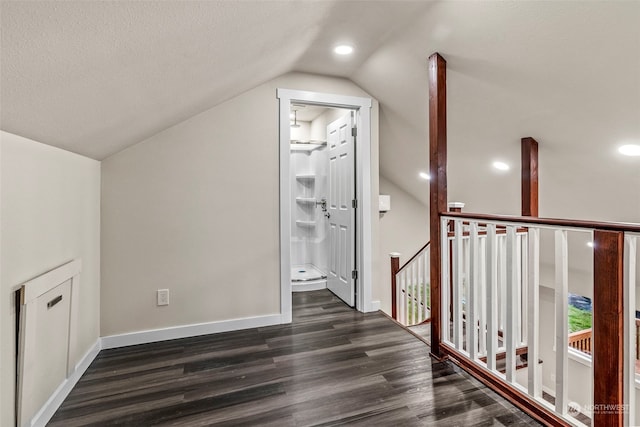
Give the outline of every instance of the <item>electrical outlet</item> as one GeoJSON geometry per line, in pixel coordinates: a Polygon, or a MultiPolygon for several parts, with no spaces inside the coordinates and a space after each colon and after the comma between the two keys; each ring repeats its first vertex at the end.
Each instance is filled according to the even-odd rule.
{"type": "Polygon", "coordinates": [[[169,289],[160,289],[158,290],[157,291],[157,305],[160,306],[164,306],[169,305],[169,289]]]}

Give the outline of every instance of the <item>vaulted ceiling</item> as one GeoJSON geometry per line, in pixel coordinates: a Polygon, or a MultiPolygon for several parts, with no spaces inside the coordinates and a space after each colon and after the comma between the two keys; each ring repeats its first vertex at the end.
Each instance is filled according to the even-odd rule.
{"type": "Polygon", "coordinates": [[[418,2],[377,2],[365,3],[339,1],[229,1],[2,1],[2,77],[2,129],[95,158],[101,159],[257,85],[292,70],[348,77],[385,41],[428,5],[418,2]],[[334,60],[331,50],[337,39],[357,44],[357,54],[348,61],[334,60]]]}
{"type": "Polygon", "coordinates": [[[0,125],[1,129],[99,159],[103,158],[289,70],[348,77],[380,101],[380,173],[427,204],[428,185],[417,173],[428,170],[427,139],[428,134],[427,55],[438,50],[448,61],[450,198],[471,201],[475,210],[504,213],[518,213],[519,138],[535,136],[541,144],[542,207],[554,205],[552,216],[579,216],[580,209],[589,206],[588,218],[640,221],[640,158],[621,158],[615,149],[624,142],[640,142],[640,1],[550,2],[524,1],[389,1],[304,0],[260,1],[221,0],[217,1],[44,1],[1,1],[1,98],[0,125]],[[330,50],[338,41],[354,44],[356,53],[348,59],[337,58],[330,50]],[[498,158],[514,166],[506,175],[493,172],[490,163],[498,158]],[[611,205],[624,204],[613,216],[611,205]],[[493,196],[485,199],[478,196],[480,190],[493,196]],[[593,194],[601,195],[597,204],[591,200],[593,194]]]}

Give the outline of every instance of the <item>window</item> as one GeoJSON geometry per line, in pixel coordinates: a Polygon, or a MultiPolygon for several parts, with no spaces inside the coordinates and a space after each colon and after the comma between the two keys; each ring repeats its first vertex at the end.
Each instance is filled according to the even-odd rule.
{"type": "Polygon", "coordinates": [[[592,306],[591,299],[580,295],[570,293],[568,297],[568,318],[569,336],[568,343],[569,347],[586,354],[591,354],[592,332],[592,306]]]}

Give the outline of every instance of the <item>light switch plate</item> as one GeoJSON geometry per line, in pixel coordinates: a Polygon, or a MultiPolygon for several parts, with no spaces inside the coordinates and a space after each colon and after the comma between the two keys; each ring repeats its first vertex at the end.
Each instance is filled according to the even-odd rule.
{"type": "Polygon", "coordinates": [[[157,291],[157,305],[160,306],[164,306],[169,305],[169,289],[160,289],[158,290],[157,291]]]}
{"type": "Polygon", "coordinates": [[[379,212],[386,212],[390,210],[390,195],[379,195],[379,212]]]}

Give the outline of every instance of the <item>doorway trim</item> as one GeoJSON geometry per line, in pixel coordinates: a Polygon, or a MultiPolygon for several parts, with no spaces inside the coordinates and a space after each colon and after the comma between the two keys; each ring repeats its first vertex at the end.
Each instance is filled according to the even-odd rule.
{"type": "Polygon", "coordinates": [[[280,181],[279,189],[280,199],[280,269],[281,291],[281,309],[282,323],[290,323],[292,319],[291,256],[291,211],[290,204],[291,190],[289,180],[290,166],[290,110],[292,102],[313,105],[351,109],[356,111],[356,126],[358,133],[355,144],[356,162],[356,196],[358,203],[356,214],[356,267],[358,274],[356,285],[356,310],[363,312],[373,311],[372,302],[372,197],[371,156],[371,112],[372,102],[370,98],[277,88],[276,94],[279,101],[279,145],[280,181]]]}

